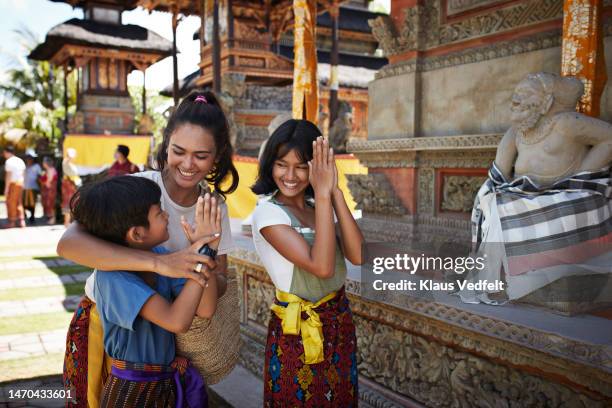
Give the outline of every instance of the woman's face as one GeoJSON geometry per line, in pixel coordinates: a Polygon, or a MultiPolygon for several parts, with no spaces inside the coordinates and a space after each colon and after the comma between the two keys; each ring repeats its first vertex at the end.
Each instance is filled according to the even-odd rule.
{"type": "Polygon", "coordinates": [[[289,197],[293,197],[303,193],[309,185],[309,171],[308,164],[302,161],[293,148],[286,155],[275,160],[272,173],[273,179],[281,193],[285,196],[289,197]]]}
{"type": "Polygon", "coordinates": [[[178,186],[187,189],[193,188],[210,172],[214,165],[216,154],[216,148],[213,135],[206,129],[196,125],[188,124],[184,124],[176,128],[170,137],[167,153],[167,168],[169,176],[175,181],[178,186]]]}

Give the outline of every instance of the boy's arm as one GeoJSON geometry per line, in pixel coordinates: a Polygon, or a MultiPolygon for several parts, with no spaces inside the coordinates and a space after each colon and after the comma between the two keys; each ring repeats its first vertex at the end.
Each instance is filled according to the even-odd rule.
{"type": "Polygon", "coordinates": [[[218,291],[218,282],[215,278],[216,275],[213,274],[211,279],[208,280],[208,286],[203,290],[196,312],[197,316],[204,318],[210,319],[214,314],[216,310],[217,305],[218,291]]]}
{"type": "MultiPolygon", "coordinates": [[[[201,286],[193,280],[188,279],[185,284],[178,297],[171,304],[159,294],[155,294],[149,298],[140,311],[140,316],[149,321],[173,333],[186,333],[190,327],[199,305],[203,299],[201,286]]],[[[207,291],[211,287],[210,283],[207,291]]]]}

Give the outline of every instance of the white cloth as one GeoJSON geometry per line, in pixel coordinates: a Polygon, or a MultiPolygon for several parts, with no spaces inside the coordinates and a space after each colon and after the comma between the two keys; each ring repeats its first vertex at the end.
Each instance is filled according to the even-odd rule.
{"type": "MultiPolygon", "coordinates": [[[[185,207],[179,205],[172,201],[167,192],[164,186],[160,171],[145,171],[147,172],[136,173],[132,176],[140,176],[154,181],[160,188],[162,192],[161,201],[162,209],[168,212],[169,218],[168,228],[170,239],[160,245],[172,252],[187,248],[190,244],[185,236],[180,220],[182,214],[189,223],[193,225],[195,220],[195,211],[196,205],[185,207]]],[[[227,206],[223,201],[221,205],[222,213],[222,228],[220,242],[218,248],[218,255],[227,254],[234,247],[234,243],[231,232],[227,206]]],[[[95,301],[93,297],[93,292],[95,272],[90,275],[85,286],[85,292],[88,297],[95,301]]]]}
{"type": "Polygon", "coordinates": [[[268,226],[277,225],[286,225],[291,226],[291,219],[279,206],[269,201],[267,197],[258,201],[257,205],[252,216],[252,235],[255,247],[260,259],[274,284],[276,288],[286,292],[290,291],[291,284],[294,270],[294,264],[289,261],[280,254],[262,235],[260,230],[268,226]]]}
{"type": "Polygon", "coordinates": [[[25,173],[24,188],[28,190],[40,190],[37,182],[38,178],[42,172],[42,170],[39,164],[36,163],[31,166],[25,168],[25,173]]]}
{"type": "Polygon", "coordinates": [[[8,181],[11,183],[23,184],[24,180],[24,175],[26,167],[25,162],[17,156],[12,156],[6,160],[5,165],[5,172],[9,173],[9,177],[8,181]]]}

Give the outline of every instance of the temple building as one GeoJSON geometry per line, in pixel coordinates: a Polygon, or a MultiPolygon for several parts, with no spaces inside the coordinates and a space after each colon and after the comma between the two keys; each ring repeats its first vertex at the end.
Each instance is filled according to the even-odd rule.
{"type": "Polygon", "coordinates": [[[84,19],[73,18],[54,27],[47,33],[45,41],[32,51],[28,58],[48,61],[53,65],[64,68],[66,74],[77,73],[77,105],[75,114],[66,118],[64,148],[73,147],[77,150],[77,163],[83,173],[96,172],[106,164],[112,163],[114,150],[119,143],[130,146],[132,151],[130,158],[135,164],[144,165],[151,147],[149,119],[146,114],[146,97],[143,82],[143,110],[140,114],[140,123],[135,123],[136,114],[127,86],[127,75],[135,69],[145,72],[148,67],[172,53],[172,43],[159,35],[140,26],[122,23],[122,11],[134,9],[138,1],[100,0],[65,0],[64,2],[83,9],[84,19]]]}
{"type": "MultiPolygon", "coordinates": [[[[220,39],[221,47],[220,60],[222,83],[221,90],[230,97],[237,134],[235,143],[240,154],[255,156],[262,142],[268,135],[267,126],[275,116],[291,110],[291,84],[293,79],[294,35],[292,27],[288,24],[282,30],[271,25],[267,26],[245,8],[244,3],[232,2],[232,13],[228,13],[228,9],[222,1],[220,9],[220,39]]],[[[350,111],[351,118],[351,138],[365,138],[367,129],[368,83],[374,79],[375,72],[388,62],[377,52],[378,42],[372,34],[367,21],[384,15],[367,10],[367,2],[354,0],[341,3],[338,8],[338,78],[339,84],[338,99],[343,102],[342,115],[350,111]]],[[[328,10],[322,10],[317,17],[317,74],[320,85],[319,94],[321,117],[320,126],[326,134],[329,128],[329,89],[331,66],[333,21],[328,10]]],[[[204,20],[204,26],[194,34],[194,39],[199,39],[204,31],[200,67],[201,68],[179,81],[179,95],[185,95],[190,89],[213,87],[212,17],[209,9],[204,20]]],[[[173,90],[172,83],[161,92],[165,95],[172,95],[173,90]]]]}

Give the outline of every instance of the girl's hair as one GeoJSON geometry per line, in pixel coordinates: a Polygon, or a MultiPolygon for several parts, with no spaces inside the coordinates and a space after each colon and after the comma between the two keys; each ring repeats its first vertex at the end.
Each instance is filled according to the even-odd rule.
{"type": "MultiPolygon", "coordinates": [[[[251,189],[255,194],[270,194],[277,190],[278,188],[272,176],[274,162],[278,159],[283,157],[293,149],[302,162],[307,162],[311,160],[313,156],[312,143],[322,134],[315,124],[305,120],[290,119],[279,126],[270,137],[260,158],[257,180],[251,189]]],[[[314,189],[309,185],[304,193],[308,197],[314,197],[314,189]]]]}
{"type": "Polygon", "coordinates": [[[168,156],[167,152],[170,138],[176,129],[182,125],[187,124],[197,125],[211,132],[214,138],[217,151],[214,166],[209,174],[205,177],[206,181],[214,186],[214,191],[223,196],[236,190],[239,180],[238,173],[232,161],[233,149],[230,142],[230,131],[228,121],[218,100],[212,92],[195,90],[185,97],[171,115],[163,134],[163,140],[157,152],[156,159],[157,169],[161,171],[166,165],[168,156]],[[225,190],[220,187],[227,176],[231,177],[231,184],[225,190]]]}

